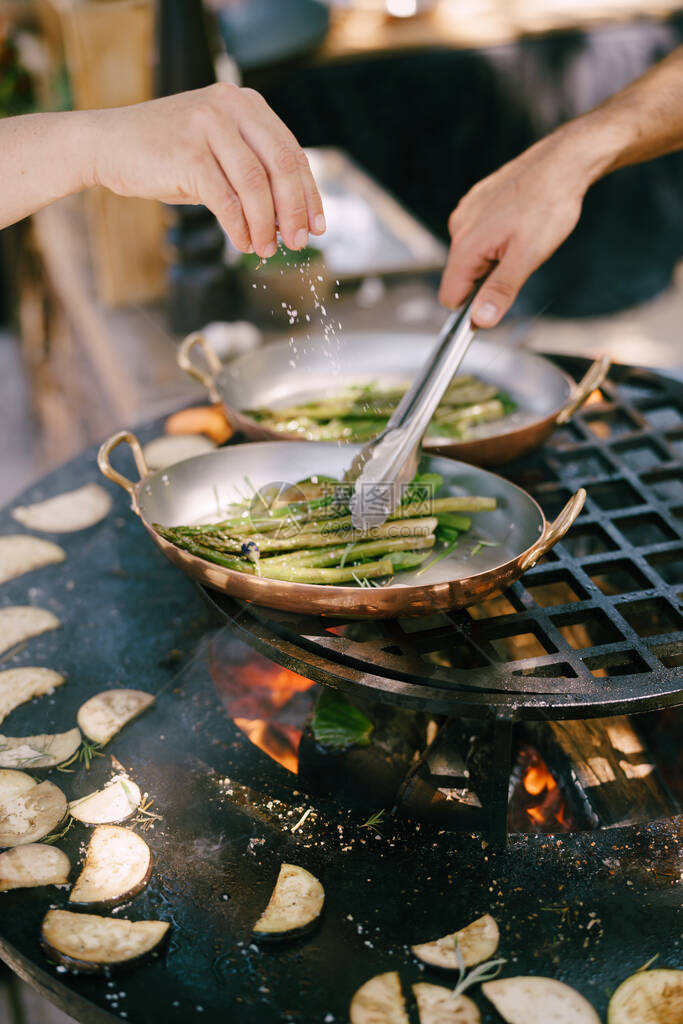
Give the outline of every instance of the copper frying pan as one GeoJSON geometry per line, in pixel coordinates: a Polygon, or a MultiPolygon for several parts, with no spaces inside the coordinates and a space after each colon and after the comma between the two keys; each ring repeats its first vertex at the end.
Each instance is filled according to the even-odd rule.
{"type": "Polygon", "coordinates": [[[381,587],[314,585],[276,581],[223,568],[181,550],[158,535],[151,524],[157,522],[169,526],[221,519],[220,509],[241,498],[246,476],[257,490],[274,481],[297,481],[320,472],[340,479],[358,446],[305,442],[265,442],[229,446],[183,461],[163,470],[150,473],[137,437],[125,431],[104,442],[97,457],[101,473],[124,488],[131,496],[133,506],[153,540],[170,561],[201,583],[240,599],[281,610],[356,618],[389,618],[430,614],[475,604],[519,577],[561,539],[579,514],[585,499],[585,490],[579,489],[553,523],[548,523],[536,502],[524,491],[500,477],[478,467],[424,455],[419,470],[441,473],[445,483],[439,494],[472,494],[496,496],[498,508],[474,514],[471,539],[419,577],[403,572],[381,587]],[[134,483],[111,466],[111,452],[124,442],[131,446],[140,479],[134,483]],[[473,554],[471,549],[479,538],[495,543],[473,554]]]}
{"type": "MultiPolygon", "coordinates": [[[[224,366],[200,332],[189,335],[178,348],[178,366],[205,386],[213,401],[221,402],[230,423],[252,440],[301,440],[297,435],[271,431],[242,411],[266,407],[281,408],[330,394],[347,386],[376,380],[387,386],[413,381],[435,339],[428,334],[360,332],[347,334],[331,343],[318,339],[306,344],[305,352],[299,359],[288,340],[278,341],[239,357],[224,366]],[[196,363],[195,347],[202,349],[208,370],[196,363]]],[[[504,347],[478,334],[472,342],[459,371],[495,385],[510,395],[518,409],[500,420],[474,428],[474,438],[466,441],[426,436],[422,450],[479,465],[503,464],[539,446],[559,424],[566,423],[606,377],[610,363],[605,357],[594,362],[578,384],[546,358],[521,348],[504,347]]]]}

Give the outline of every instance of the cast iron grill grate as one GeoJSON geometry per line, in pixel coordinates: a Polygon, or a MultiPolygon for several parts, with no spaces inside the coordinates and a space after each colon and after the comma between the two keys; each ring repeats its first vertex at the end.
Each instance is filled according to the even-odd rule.
{"type": "MultiPolygon", "coordinates": [[[[315,680],[409,707],[454,715],[493,717],[497,756],[509,766],[512,724],[519,719],[572,719],[654,710],[683,702],[683,385],[649,371],[618,366],[570,424],[558,429],[543,448],[497,470],[532,493],[550,519],[558,513],[578,485],[587,488],[585,509],[565,539],[515,584],[481,604],[460,612],[386,622],[353,622],[294,615],[246,605],[212,595],[245,638],[276,661],[315,680]]],[[[507,801],[507,774],[492,785],[492,804],[507,801]]],[[[577,377],[587,368],[585,359],[563,358],[556,360],[577,377]]]]}

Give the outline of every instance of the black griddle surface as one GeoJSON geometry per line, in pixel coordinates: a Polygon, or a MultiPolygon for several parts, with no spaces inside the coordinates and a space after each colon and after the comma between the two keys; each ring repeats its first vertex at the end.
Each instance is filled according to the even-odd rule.
{"type": "MultiPolygon", "coordinates": [[[[226,628],[195,586],[162,558],[131,511],[124,492],[100,479],[92,449],[28,490],[15,504],[32,502],[97,479],[111,491],[115,506],[107,520],[85,532],[53,538],[67,551],[67,562],[30,573],[0,587],[0,605],[32,603],[55,611],[63,628],[30,641],[25,650],[1,667],[40,664],[65,672],[69,682],[57,692],[13,712],[2,727],[11,736],[71,728],[80,703],[102,689],[121,684],[157,693],[158,703],[112,741],[108,749],[154,799],[162,820],[144,835],[154,852],[155,870],[150,887],[117,913],[132,919],[158,917],[171,922],[170,940],[158,956],[134,970],[104,980],[69,975],[45,959],[39,947],[39,924],[48,907],[67,907],[67,892],[52,887],[0,895],[0,954],[13,968],[67,1012],[85,1023],[114,1020],[260,1024],[346,1021],[352,992],[376,972],[399,969],[405,986],[420,979],[449,984],[449,978],[418,966],[406,946],[446,933],[489,911],[498,919],[502,935],[499,954],[509,959],[505,974],[536,973],[559,978],[581,990],[603,1014],[611,989],[656,953],[659,966],[681,967],[681,820],[565,837],[512,836],[506,850],[494,851],[478,836],[455,834],[414,822],[386,823],[380,837],[361,826],[365,816],[298,792],[295,778],[250,744],[225,715],[209,676],[207,654],[212,637],[226,628]],[[298,862],[319,876],[328,894],[323,920],[311,937],[263,951],[251,941],[250,928],[265,905],[282,860],[298,862]],[[297,831],[290,831],[309,807],[313,810],[297,831]]],[[[72,799],[103,784],[111,770],[109,758],[96,760],[90,771],[48,774],[72,799]]],[[[77,823],[58,845],[71,856],[75,874],[90,831],[77,823]]],[[[0,534],[27,532],[5,512],[0,513],[0,534]]],[[[485,1024],[495,1024],[499,1017],[475,988],[485,1024]]],[[[157,423],[139,433],[143,442],[162,430],[157,423]]],[[[116,465],[133,474],[122,454],[116,465]]],[[[245,649],[234,639],[236,654],[243,659],[245,649]]]]}

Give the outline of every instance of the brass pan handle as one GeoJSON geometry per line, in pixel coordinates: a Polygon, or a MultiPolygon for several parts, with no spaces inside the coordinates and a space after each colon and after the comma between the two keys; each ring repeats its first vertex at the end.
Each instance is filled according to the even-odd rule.
{"type": "Polygon", "coordinates": [[[208,391],[213,402],[220,402],[220,397],[214,380],[221,373],[222,365],[216,353],[200,332],[193,332],[184,339],[177,349],[177,364],[187,374],[200,382],[208,391]],[[208,373],[196,364],[192,358],[193,349],[198,346],[201,348],[210,372],[208,373]]]}
{"type": "Polygon", "coordinates": [[[586,400],[593,390],[600,387],[608,374],[611,364],[608,356],[602,356],[591,364],[581,381],[577,384],[573,395],[567,403],[560,411],[556,418],[556,424],[561,425],[567,422],[586,400]]]}
{"type": "Polygon", "coordinates": [[[520,568],[524,571],[530,568],[565,535],[578,516],[582,509],[586,498],[586,490],[580,487],[567,503],[552,523],[547,524],[542,536],[524,555],[520,563],[520,568]]]}
{"type": "Polygon", "coordinates": [[[98,466],[103,475],[123,488],[133,497],[136,485],[130,480],[117,471],[111,466],[110,459],[111,452],[122,443],[127,443],[132,450],[136,466],[142,480],[150,474],[140,443],[135,435],[127,431],[122,431],[111,437],[101,445],[97,458],[98,466]]]}

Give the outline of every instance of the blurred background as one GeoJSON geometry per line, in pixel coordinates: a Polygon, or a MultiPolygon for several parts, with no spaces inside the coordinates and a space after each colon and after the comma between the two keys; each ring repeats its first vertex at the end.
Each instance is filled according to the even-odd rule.
{"type": "MultiPolygon", "coordinates": [[[[324,334],[319,307],[337,332],[365,328],[435,331],[444,318],[435,296],[446,253],[448,213],[475,182],[564,121],[594,106],[683,42],[683,4],[652,0],[205,0],[0,0],[0,117],[35,111],[116,106],[228,79],[258,88],[307,148],[324,196],[329,230],[304,257],[319,269],[316,297],[301,296],[297,260],[275,262],[261,271],[234,251],[208,211],[120,198],[100,189],[61,201],[0,234],[0,499],[7,502],[32,480],[108,434],[194,402],[207,402],[204,390],[177,368],[176,347],[186,333],[209,324],[213,345],[224,359],[246,348],[293,334],[313,344],[324,334]]],[[[551,353],[609,354],[612,360],[660,368],[683,377],[683,153],[613,174],[590,191],[578,229],[552,259],[533,276],[496,336],[551,353]]],[[[68,1020],[6,973],[0,975],[0,1024],[38,1024],[68,1020]]]]}

